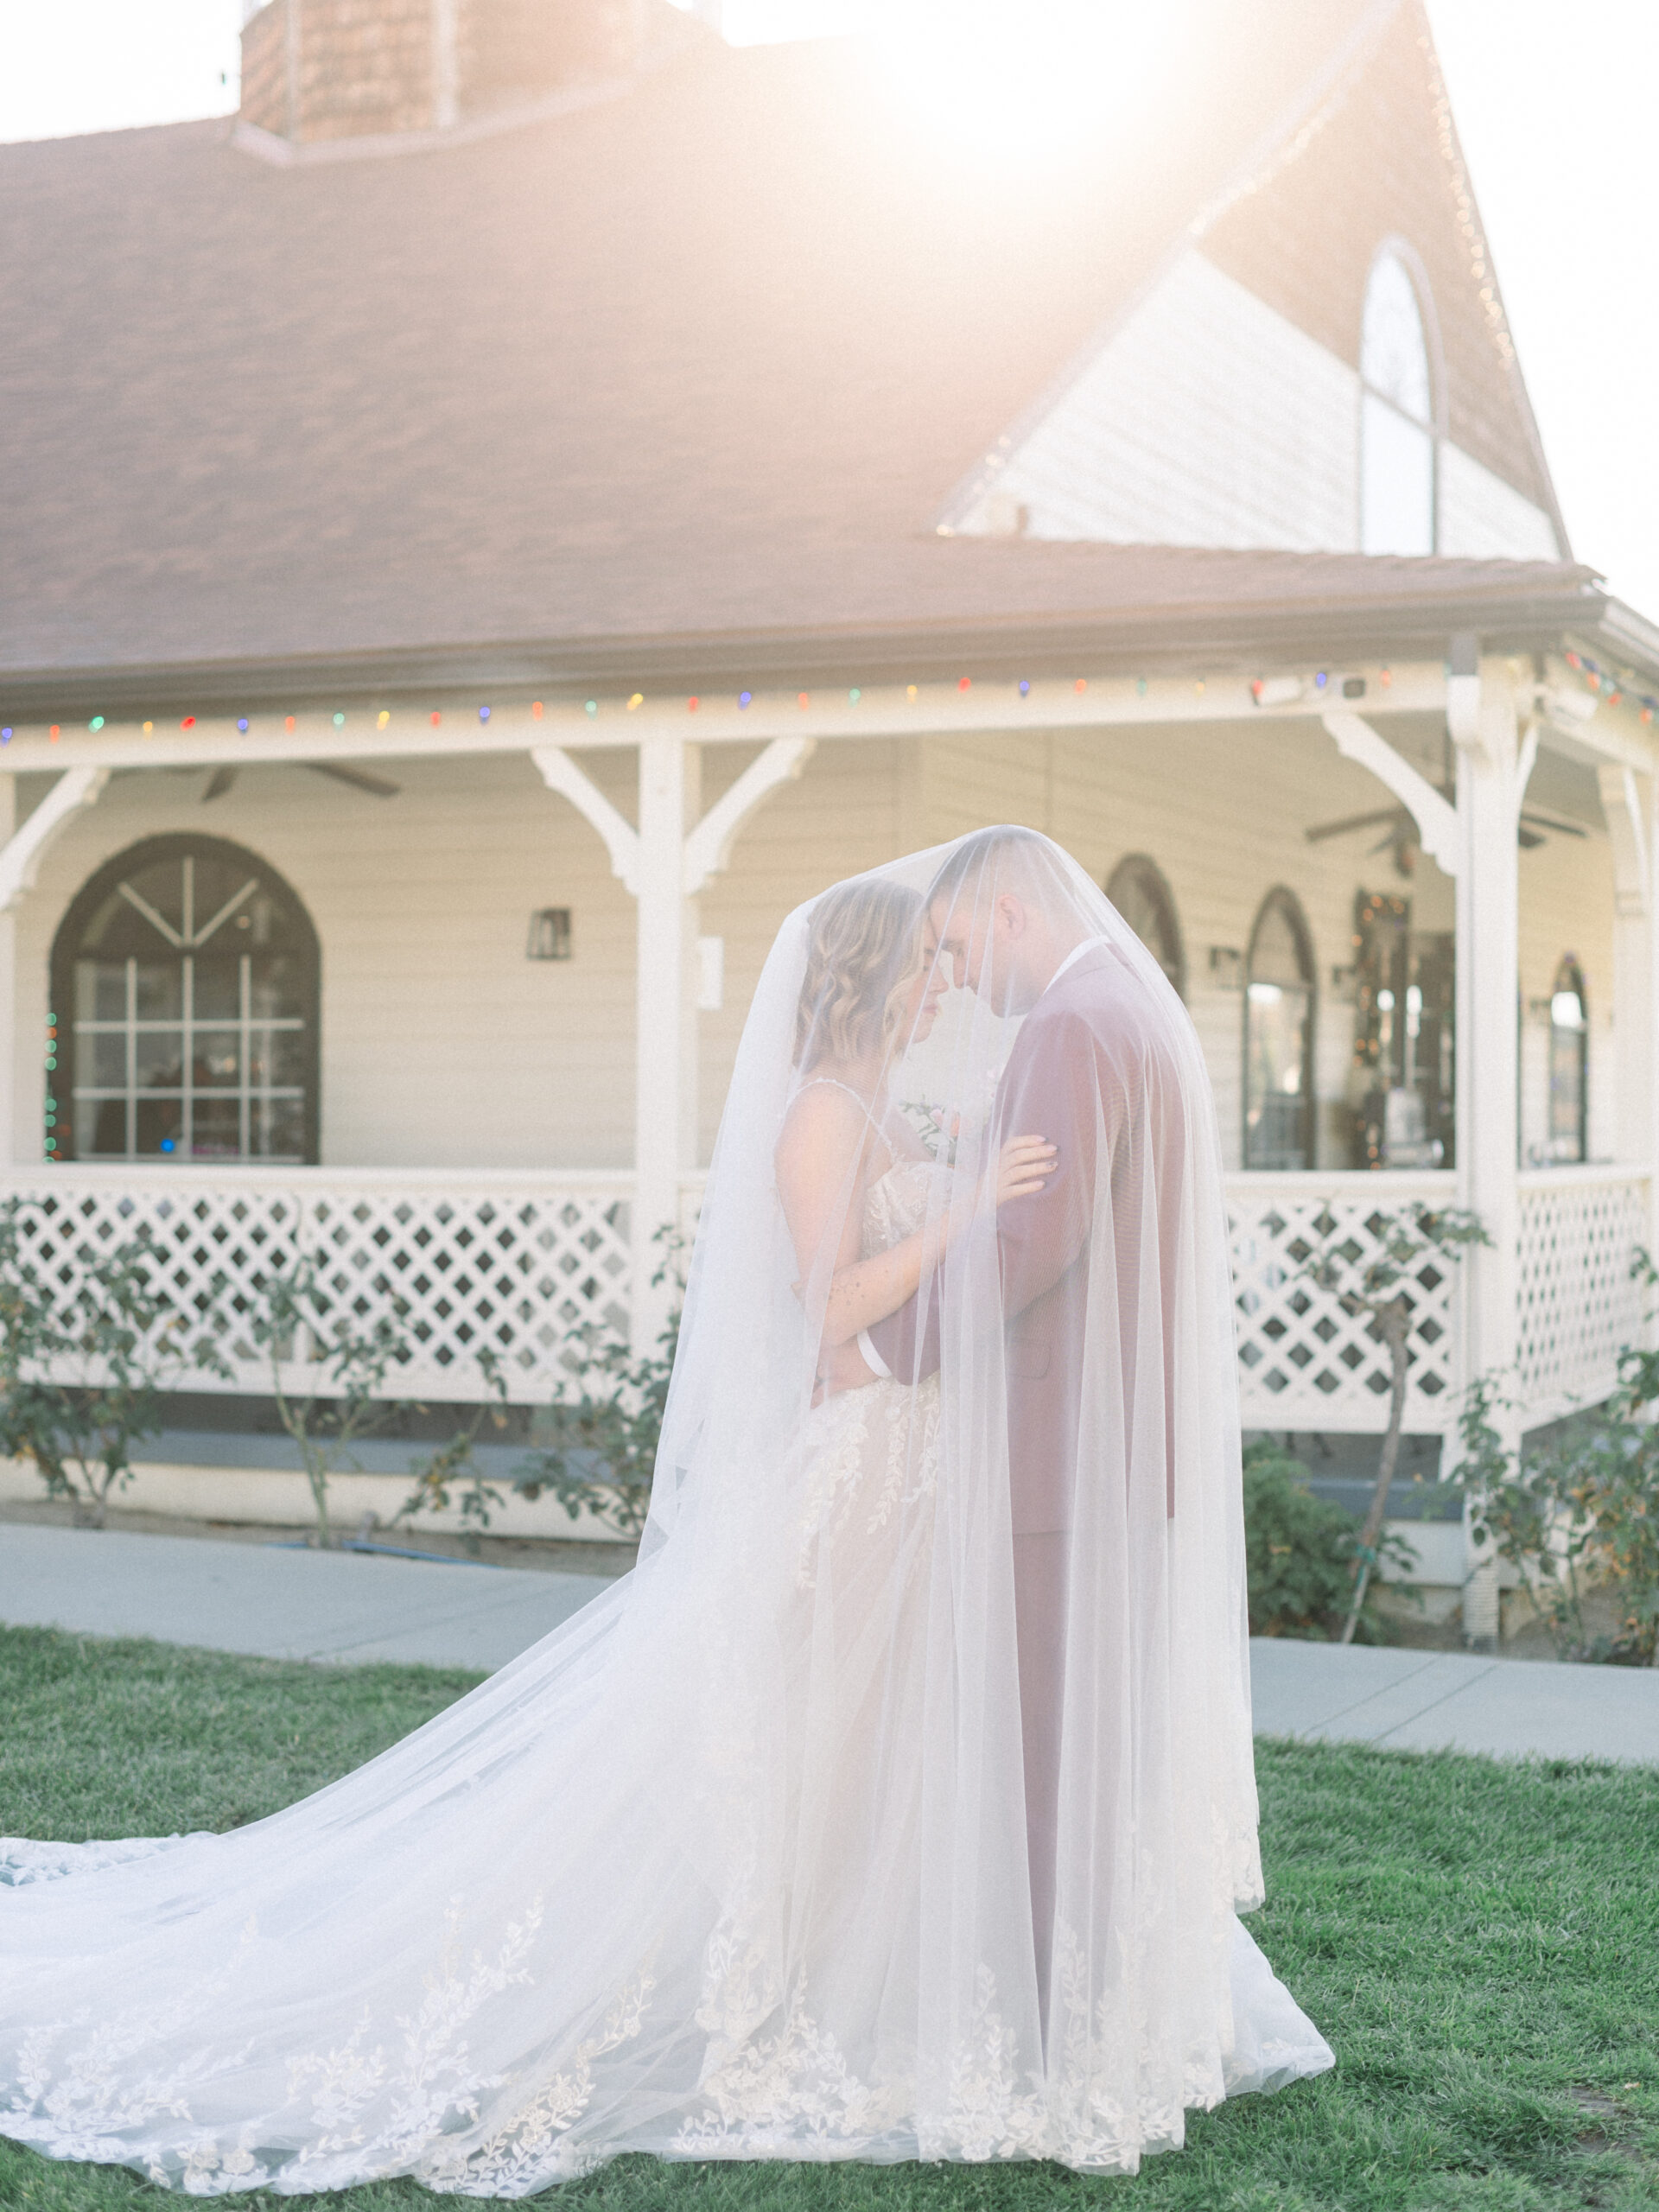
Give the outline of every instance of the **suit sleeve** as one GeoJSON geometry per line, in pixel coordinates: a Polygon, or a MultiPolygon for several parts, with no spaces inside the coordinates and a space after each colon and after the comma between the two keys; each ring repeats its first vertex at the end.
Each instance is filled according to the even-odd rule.
{"type": "Polygon", "coordinates": [[[1093,1034],[1084,1020],[1061,1013],[1028,1024],[1012,1059],[999,1120],[999,1141],[1026,1134],[1042,1135],[1058,1148],[1054,1170],[1041,1191],[1004,1205],[997,1217],[1004,1320],[1012,1320],[1056,1284],[1071,1267],[1088,1239],[1093,1211],[1102,1100],[1093,1034]]]}

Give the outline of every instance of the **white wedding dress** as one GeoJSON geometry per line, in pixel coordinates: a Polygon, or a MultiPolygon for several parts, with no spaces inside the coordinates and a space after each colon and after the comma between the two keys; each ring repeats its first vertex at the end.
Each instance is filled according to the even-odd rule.
{"type": "MultiPolygon", "coordinates": [[[[998,1564],[995,1440],[963,1452],[954,1370],[849,1391],[815,1408],[780,1345],[802,1326],[789,1253],[778,1250],[771,1177],[729,1172],[734,1141],[768,1162],[789,1081],[747,1087],[741,1059],[699,1240],[647,1538],[638,1568],[551,1636],[372,1764],[271,1819],[228,1834],[0,1849],[0,2132],[55,2158],[121,2163],[187,2193],[323,2191],[397,2174],[477,2197],[527,2196],[627,2150],[680,2158],[1058,2159],[1084,2170],[1133,2171],[1143,2152],[1179,2144],[1185,2109],[1322,2069],[1332,2056],[1234,1917],[1235,1897],[1254,1888],[1254,1814],[1201,1741],[1192,1768],[1211,1807],[1173,1834],[1148,1786],[1136,1832],[1091,1844],[1095,1905],[1062,1881],[1052,1992],[1044,2006],[1033,1947],[1004,1570],[998,1564]]],[[[861,1249],[879,1253],[919,1225],[939,1192],[933,1160],[899,1160],[863,1198],[861,1249]]],[[[782,984],[760,992],[744,1051],[798,987],[799,953],[783,940],[782,984]]]]}

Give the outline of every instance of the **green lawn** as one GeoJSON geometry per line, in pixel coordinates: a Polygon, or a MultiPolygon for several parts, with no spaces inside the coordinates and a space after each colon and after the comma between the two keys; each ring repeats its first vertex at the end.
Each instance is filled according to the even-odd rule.
{"type": "MultiPolygon", "coordinates": [[[[1192,2120],[1186,2152],[1151,2161],[1137,2181],[1084,2179],[1052,2168],[671,2166],[630,2158],[561,2192],[571,2212],[638,2212],[659,2206],[736,2212],[887,2212],[887,2208],[1145,2207],[1151,2212],[1524,2212],[1556,2207],[1659,2208],[1659,1773],[1560,1764],[1514,1769],[1474,1759],[1267,1745],[1259,1759],[1271,1903],[1253,1924],[1274,1963],[1338,2050],[1333,2075],[1192,2120]]],[[[351,1766],[452,1699],[474,1678],[422,1669],[312,1668],[0,1630],[0,1832],[68,1838],[225,1825],[259,1816],[351,1766]]],[[[11,2212],[156,2212],[170,2200],[125,2171],[53,2165],[0,2143],[0,2206],[11,2212]]],[[[339,2212],[460,2212],[463,2202],[396,2183],[326,2199],[339,2212]]]]}

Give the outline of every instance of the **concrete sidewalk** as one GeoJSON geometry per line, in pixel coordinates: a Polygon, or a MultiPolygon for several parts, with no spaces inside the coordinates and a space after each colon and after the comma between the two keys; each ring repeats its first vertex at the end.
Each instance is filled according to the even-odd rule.
{"type": "Polygon", "coordinates": [[[211,1540],[0,1523],[0,1621],[114,1637],[130,1636],[276,1658],[411,1663],[493,1670],[543,1637],[610,1585],[601,1577],[503,1569],[447,1560],[423,1560],[211,1540]]]}
{"type": "Polygon", "coordinates": [[[1259,1734],[1375,1744],[1384,1748],[1472,1751],[1497,1756],[1529,1755],[1659,1764],[1659,1670],[1557,1664],[1390,1648],[1351,1647],[1254,1638],[1251,1663],[1255,1726],[1259,1734]]]}
{"type": "MultiPolygon", "coordinates": [[[[271,1657],[433,1664],[488,1670],[505,1662],[610,1586],[597,1577],[142,1534],[0,1523],[0,1621],[110,1636],[131,1636],[271,1657]]],[[[1255,1721],[1258,1733],[1412,1749],[1659,1763],[1659,1672],[1529,1662],[1416,1650],[1257,1640],[1251,1645],[1255,1721]]]]}

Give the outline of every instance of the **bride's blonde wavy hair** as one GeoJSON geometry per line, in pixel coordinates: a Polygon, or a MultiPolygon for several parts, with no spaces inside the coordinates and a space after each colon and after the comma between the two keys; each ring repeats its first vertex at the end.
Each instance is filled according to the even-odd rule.
{"type": "Polygon", "coordinates": [[[799,1066],[810,1043],[812,1065],[825,1058],[853,1062],[888,1047],[895,1033],[910,986],[923,966],[922,900],[917,893],[884,880],[847,883],[824,894],[813,908],[805,970],[797,1010],[794,1059],[799,1066]]]}

